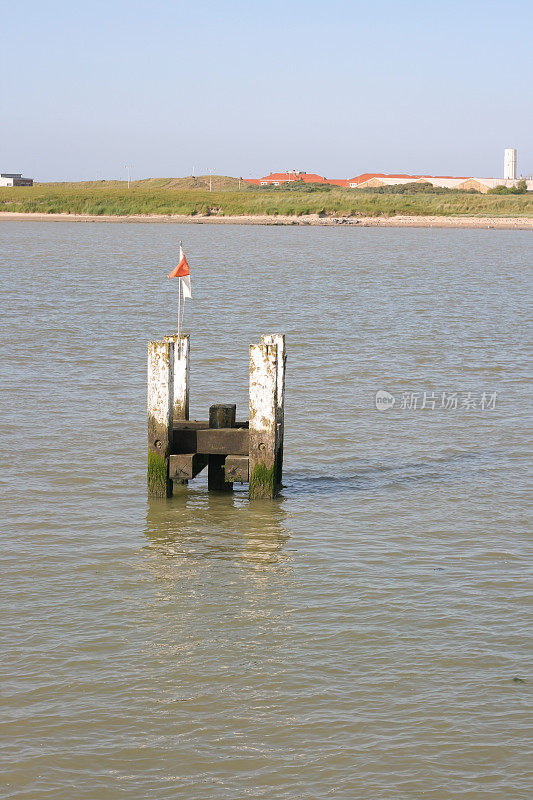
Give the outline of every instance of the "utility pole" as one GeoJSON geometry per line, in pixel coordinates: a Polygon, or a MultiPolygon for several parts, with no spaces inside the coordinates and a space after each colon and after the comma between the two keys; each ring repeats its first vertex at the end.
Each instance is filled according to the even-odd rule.
{"type": "Polygon", "coordinates": [[[212,192],[212,175],[214,174],[215,170],[212,168],[208,168],[207,171],[209,175],[209,191],[212,192]]]}

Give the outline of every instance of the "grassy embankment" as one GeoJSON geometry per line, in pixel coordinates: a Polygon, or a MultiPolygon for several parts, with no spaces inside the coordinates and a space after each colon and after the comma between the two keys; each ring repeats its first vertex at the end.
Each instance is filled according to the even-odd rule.
{"type": "Polygon", "coordinates": [[[351,189],[261,189],[243,186],[239,192],[237,179],[213,176],[213,192],[206,190],[209,178],[155,179],[132,182],[129,191],[125,182],[113,181],[37,184],[32,187],[0,188],[0,211],[16,212],[65,213],[87,215],[218,215],[222,216],[245,215],[296,215],[319,214],[327,216],[381,216],[406,215],[500,217],[533,217],[533,192],[526,195],[492,195],[454,191],[405,191],[401,194],[351,189]]]}

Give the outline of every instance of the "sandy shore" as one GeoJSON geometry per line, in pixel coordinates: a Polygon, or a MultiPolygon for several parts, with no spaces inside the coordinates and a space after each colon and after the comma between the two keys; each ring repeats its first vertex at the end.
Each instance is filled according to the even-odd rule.
{"type": "Polygon", "coordinates": [[[0,221],[7,220],[128,223],[224,224],[269,225],[275,226],[286,225],[339,226],[382,227],[488,228],[533,230],[533,218],[507,217],[470,217],[412,216],[374,217],[321,217],[317,215],[295,216],[255,216],[251,215],[235,216],[135,215],[125,216],[103,215],[99,216],[66,214],[55,214],[0,212],[0,221]]]}

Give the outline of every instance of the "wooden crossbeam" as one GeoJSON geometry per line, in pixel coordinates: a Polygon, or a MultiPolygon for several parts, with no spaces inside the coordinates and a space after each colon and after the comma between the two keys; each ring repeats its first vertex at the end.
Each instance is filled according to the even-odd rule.
{"type": "Polygon", "coordinates": [[[230,454],[243,455],[248,455],[249,432],[247,427],[235,428],[211,428],[203,427],[207,424],[203,421],[180,421],[174,423],[172,435],[172,445],[171,452],[175,454],[185,454],[198,453],[208,455],[226,455],[230,454]]]}
{"type": "Polygon", "coordinates": [[[196,431],[196,452],[209,455],[226,455],[230,454],[241,455],[248,455],[249,443],[249,433],[248,429],[228,428],[200,430],[196,431]]]}
{"type": "MultiPolygon", "coordinates": [[[[173,426],[173,430],[196,430],[209,428],[209,420],[190,420],[174,419],[173,426]]],[[[242,421],[237,421],[233,427],[238,428],[249,428],[249,420],[240,420],[242,421]]]]}
{"type": "Polygon", "coordinates": [[[226,456],[225,461],[225,472],[226,480],[230,482],[237,482],[246,483],[249,479],[249,456],[231,454],[226,456]]]}
{"type": "Polygon", "coordinates": [[[189,480],[194,478],[204,469],[208,462],[208,457],[204,455],[196,453],[183,453],[179,454],[174,454],[169,457],[169,478],[173,480],[189,480]]]}

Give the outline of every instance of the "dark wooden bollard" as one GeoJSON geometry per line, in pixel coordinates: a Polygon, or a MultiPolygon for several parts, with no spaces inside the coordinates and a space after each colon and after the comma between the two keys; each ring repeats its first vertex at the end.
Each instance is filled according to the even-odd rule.
{"type": "MultiPolygon", "coordinates": [[[[208,490],[233,491],[233,483],[226,481],[225,468],[225,455],[208,455],[208,490]]],[[[236,415],[236,404],[215,404],[210,407],[209,414],[209,428],[231,428],[235,427],[236,415]]]]}

